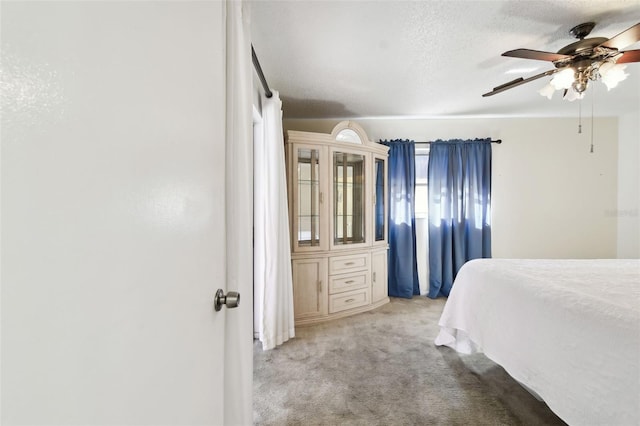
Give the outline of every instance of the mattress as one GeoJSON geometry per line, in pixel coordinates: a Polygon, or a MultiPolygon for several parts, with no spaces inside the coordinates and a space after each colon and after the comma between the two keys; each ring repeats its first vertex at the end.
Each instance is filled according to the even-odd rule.
{"type": "Polygon", "coordinates": [[[466,263],[459,271],[439,322],[441,329],[434,344],[448,346],[462,353],[481,352],[500,365],[514,378],[543,399],[556,414],[570,425],[640,425],[640,260],[534,260],[478,259],[466,263]]]}

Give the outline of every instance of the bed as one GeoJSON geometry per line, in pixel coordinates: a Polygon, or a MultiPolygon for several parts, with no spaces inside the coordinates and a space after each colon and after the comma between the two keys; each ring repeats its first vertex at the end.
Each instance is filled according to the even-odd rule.
{"type": "Polygon", "coordinates": [[[466,263],[459,271],[439,322],[441,328],[434,344],[450,347],[461,353],[482,353],[505,369],[512,377],[545,402],[561,418],[570,425],[640,425],[640,260],[534,260],[478,259],[466,263]]]}

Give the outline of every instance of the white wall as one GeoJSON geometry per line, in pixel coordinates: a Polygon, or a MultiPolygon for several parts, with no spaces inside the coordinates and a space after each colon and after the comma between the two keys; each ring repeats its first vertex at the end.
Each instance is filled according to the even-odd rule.
{"type": "Polygon", "coordinates": [[[634,113],[630,113],[621,117],[619,121],[618,182],[618,207],[615,215],[618,221],[617,235],[618,233],[617,258],[640,258],[640,126],[640,109],[634,113]]]}
{"type": "MultiPolygon", "coordinates": [[[[439,139],[488,137],[504,140],[502,145],[493,145],[492,214],[493,257],[505,258],[616,258],[617,218],[617,160],[618,121],[614,118],[596,118],[594,122],[594,154],[589,154],[591,119],[583,119],[583,134],[577,134],[577,118],[537,119],[489,119],[368,119],[358,120],[372,140],[402,138],[424,141],[439,139]]],[[[284,129],[329,132],[339,120],[285,120],[284,129]]]]}

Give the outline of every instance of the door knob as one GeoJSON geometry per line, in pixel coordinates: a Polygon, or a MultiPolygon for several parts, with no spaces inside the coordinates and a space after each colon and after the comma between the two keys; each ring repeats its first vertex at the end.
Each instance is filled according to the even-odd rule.
{"type": "Polygon", "coordinates": [[[223,304],[230,308],[234,308],[239,306],[240,300],[240,295],[238,292],[230,291],[225,295],[223,289],[218,289],[215,295],[214,300],[214,307],[216,311],[220,311],[223,304]]]}

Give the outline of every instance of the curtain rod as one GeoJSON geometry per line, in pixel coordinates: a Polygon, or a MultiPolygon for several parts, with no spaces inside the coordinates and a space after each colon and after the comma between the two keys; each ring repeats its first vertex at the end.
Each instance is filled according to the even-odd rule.
{"type": "MultiPolygon", "coordinates": [[[[502,144],[502,140],[500,139],[496,140],[491,140],[490,143],[502,144]]],[[[431,144],[435,142],[433,142],[415,142],[415,144],[431,144]]]]}
{"type": "Polygon", "coordinates": [[[265,91],[266,98],[270,98],[273,96],[272,92],[269,87],[256,54],[253,45],[251,45],[252,59],[253,65],[265,91]]]}

